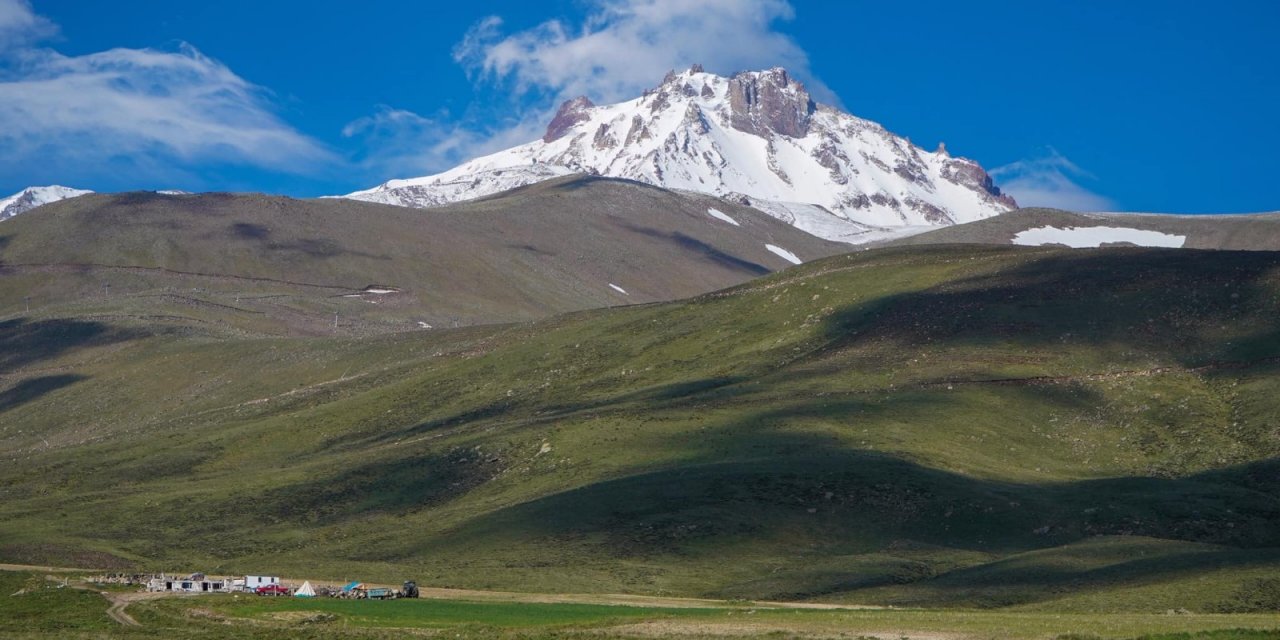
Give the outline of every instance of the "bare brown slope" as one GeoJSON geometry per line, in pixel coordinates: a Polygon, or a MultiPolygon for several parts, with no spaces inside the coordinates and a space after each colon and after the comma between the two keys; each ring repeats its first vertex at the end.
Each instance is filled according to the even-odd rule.
{"type": "Polygon", "coordinates": [[[1204,215],[1108,213],[1076,213],[1054,209],[1028,208],[970,223],[947,227],[883,244],[890,245],[961,244],[1012,244],[1012,239],[1021,231],[1048,226],[1060,228],[1109,226],[1156,231],[1163,233],[1186,236],[1185,248],[1202,249],[1280,251],[1280,213],[1204,215]]]}
{"type": "Polygon", "coordinates": [[[92,195],[53,204],[0,225],[0,261],[6,286],[0,285],[0,313],[23,311],[28,295],[38,307],[99,302],[109,307],[132,295],[128,313],[171,313],[173,306],[239,318],[238,325],[273,332],[324,332],[338,313],[339,324],[359,320],[361,330],[373,331],[526,320],[577,309],[678,299],[730,286],[791,265],[764,247],[773,243],[809,260],[842,252],[845,246],[815,238],[756,211],[713,198],[679,193],[621,180],[569,177],[450,207],[420,210],[339,199],[300,200],[251,194],[164,195],[149,193],[92,195]],[[711,206],[736,219],[739,227],[710,216],[711,206]],[[391,293],[360,293],[372,284],[391,293]]]}

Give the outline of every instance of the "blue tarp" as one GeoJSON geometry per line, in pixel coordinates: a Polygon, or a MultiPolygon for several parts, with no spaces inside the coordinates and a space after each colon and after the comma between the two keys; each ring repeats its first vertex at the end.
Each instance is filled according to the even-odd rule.
{"type": "Polygon", "coordinates": [[[362,583],[358,581],[352,581],[341,589],[342,592],[348,592],[359,587],[362,583]]]}

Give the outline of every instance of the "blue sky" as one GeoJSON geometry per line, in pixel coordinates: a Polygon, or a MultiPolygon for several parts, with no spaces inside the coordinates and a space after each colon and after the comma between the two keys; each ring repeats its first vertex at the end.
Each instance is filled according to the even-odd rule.
{"type": "Polygon", "coordinates": [[[158,2],[151,0],[0,0],[0,196],[32,184],[58,183],[103,191],[167,188],[256,191],[302,196],[343,193],[384,181],[443,170],[467,158],[536,138],[557,101],[585,92],[598,102],[626,99],[659,82],[665,70],[699,62],[715,73],[780,65],[803,77],[822,101],[833,101],[931,149],[942,139],[953,153],[977,159],[1020,198],[1082,209],[1104,208],[1205,213],[1280,209],[1280,130],[1275,117],[1280,98],[1280,64],[1273,38],[1280,30],[1280,3],[1270,1],[920,1],[909,3],[801,0],[565,0],[447,3],[381,0],[158,2]]]}

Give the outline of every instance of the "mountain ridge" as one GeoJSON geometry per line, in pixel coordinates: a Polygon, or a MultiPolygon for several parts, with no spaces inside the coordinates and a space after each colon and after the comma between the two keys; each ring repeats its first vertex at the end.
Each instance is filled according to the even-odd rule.
{"type": "Polygon", "coordinates": [[[8,197],[0,199],[0,221],[6,220],[36,208],[40,206],[65,199],[93,193],[93,191],[73,188],[57,185],[50,185],[46,186],[34,186],[28,187],[8,197]]]}
{"type": "Polygon", "coordinates": [[[585,96],[563,102],[541,139],[476,159],[437,175],[396,180],[342,197],[415,207],[428,207],[480,196],[574,172],[632,179],[667,188],[713,194],[755,207],[825,239],[857,244],[877,237],[876,232],[913,227],[927,228],[977,220],[1014,209],[1017,202],[996,187],[987,173],[974,161],[949,155],[944,144],[931,153],[871,122],[814,101],[802,85],[781,68],[719,76],[695,66],[682,73],[670,72],[658,87],[633,100],[598,106],[585,96]]]}

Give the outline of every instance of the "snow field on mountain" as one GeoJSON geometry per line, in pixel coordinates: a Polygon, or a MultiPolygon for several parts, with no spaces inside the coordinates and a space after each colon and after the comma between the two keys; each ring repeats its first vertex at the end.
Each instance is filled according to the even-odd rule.
{"type": "Polygon", "coordinates": [[[728,215],[714,208],[708,208],[707,213],[712,217],[728,223],[734,226],[741,226],[740,223],[728,215]]]}
{"type": "Polygon", "coordinates": [[[62,200],[92,193],[92,191],[71,188],[58,185],[29,187],[4,199],[0,199],[0,220],[7,219],[43,205],[62,200]]]}
{"type": "Polygon", "coordinates": [[[767,250],[784,259],[796,265],[802,264],[803,262],[800,258],[793,253],[781,247],[771,244],[766,244],[765,246],[767,250]]]}
{"type": "Polygon", "coordinates": [[[950,156],[944,149],[928,153],[877,124],[811,101],[807,92],[782,69],[743,73],[727,78],[693,69],[668,76],[660,86],[633,100],[598,107],[583,97],[563,103],[542,139],[476,159],[435,176],[392,181],[345,197],[418,207],[436,206],[486,195],[574,172],[635,180],[661,187],[710,194],[749,204],[810,233],[832,240],[858,244],[879,235],[866,232],[919,226],[934,227],[982,219],[1012,209],[1015,204],[992,187],[988,176],[975,162],[950,156]]]}
{"type": "Polygon", "coordinates": [[[1050,226],[1045,226],[1019,232],[1012,239],[1013,244],[1026,246],[1063,245],[1074,248],[1096,248],[1105,244],[1126,243],[1138,246],[1177,248],[1183,247],[1187,239],[1186,235],[1176,235],[1163,233],[1156,231],[1117,227],[1100,226],[1096,227],[1076,227],[1058,228],[1050,226]]]}

